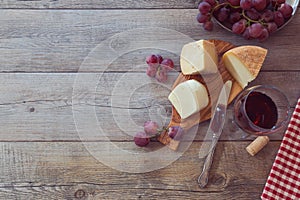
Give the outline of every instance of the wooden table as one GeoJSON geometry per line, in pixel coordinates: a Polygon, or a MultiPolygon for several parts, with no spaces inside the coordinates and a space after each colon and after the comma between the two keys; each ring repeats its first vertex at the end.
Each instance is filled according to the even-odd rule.
{"type": "MultiPolygon", "coordinates": [[[[241,131],[234,129],[231,123],[232,113],[232,104],[229,108],[228,119],[216,151],[207,188],[200,189],[197,183],[197,179],[203,164],[198,157],[198,151],[201,144],[201,137],[206,130],[209,122],[202,123],[192,144],[176,161],[164,168],[145,173],[131,173],[121,172],[103,164],[86,148],[85,143],[94,143],[99,146],[109,142],[91,132],[83,138],[78,134],[74,118],[74,105],[79,105],[83,108],[94,108],[99,124],[114,143],[130,150],[137,151],[130,136],[123,133],[112,118],[112,110],[129,110],[134,121],[140,126],[148,114],[147,108],[153,101],[144,90],[138,90],[127,105],[122,99],[130,89],[122,94],[110,92],[125,73],[139,84],[143,83],[145,72],[134,67],[143,63],[146,56],[152,52],[159,53],[173,58],[178,68],[179,56],[164,50],[153,49],[138,49],[120,56],[104,70],[103,66],[90,64],[87,68],[81,69],[82,64],[89,61],[91,51],[103,42],[123,32],[137,28],[162,28],[179,32],[195,40],[202,39],[218,39],[227,41],[237,45],[253,44],[267,48],[269,52],[260,75],[251,85],[262,84],[270,84],[276,86],[285,92],[293,108],[300,93],[300,72],[299,68],[300,46],[300,12],[296,14],[293,20],[282,30],[276,33],[266,42],[247,41],[216,26],[213,32],[205,32],[195,19],[198,1],[162,0],[153,1],[137,0],[120,1],[38,0],[34,1],[16,0],[2,0],[0,4],[0,64],[0,119],[1,125],[0,142],[0,199],[250,199],[259,199],[283,135],[273,135],[269,144],[253,158],[244,149],[252,140],[240,140],[241,131]],[[96,94],[88,88],[83,88],[74,96],[74,84],[79,76],[85,78],[89,84],[88,77],[105,72],[105,76],[96,81],[96,94]]],[[[173,48],[175,38],[158,31],[153,35],[145,35],[145,43],[154,36],[161,39],[162,44],[172,38],[169,48],[173,48]]],[[[152,92],[157,95],[156,101],[165,105],[167,92],[156,87],[152,92]]],[[[117,49],[122,49],[129,41],[115,39],[112,45],[117,49]]],[[[92,119],[79,119],[88,127],[92,119]]],[[[160,148],[161,144],[157,142],[147,149],[160,148]]],[[[104,158],[107,152],[98,152],[104,158]]],[[[132,39],[138,37],[132,32],[132,39]]],[[[84,109],[75,111],[85,113],[84,109]]]]}

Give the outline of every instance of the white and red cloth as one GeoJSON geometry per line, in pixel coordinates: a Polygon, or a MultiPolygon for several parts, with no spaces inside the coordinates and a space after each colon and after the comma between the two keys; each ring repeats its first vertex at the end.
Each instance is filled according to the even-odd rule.
{"type": "Polygon", "coordinates": [[[300,200],[300,99],[299,99],[290,122],[286,131],[273,165],[265,186],[261,198],[264,200],[300,200]]]}

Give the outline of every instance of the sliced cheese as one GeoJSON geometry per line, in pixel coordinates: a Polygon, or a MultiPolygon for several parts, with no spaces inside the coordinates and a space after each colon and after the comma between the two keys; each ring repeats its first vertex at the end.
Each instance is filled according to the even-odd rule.
{"type": "Polygon", "coordinates": [[[225,65],[225,66],[230,73],[240,85],[243,89],[247,86],[249,82],[253,81],[257,76],[262,66],[267,54],[267,50],[263,48],[256,46],[242,46],[231,49],[224,54],[222,58],[225,65]]]}
{"type": "Polygon", "coordinates": [[[198,74],[201,73],[201,74],[216,73],[218,70],[217,66],[218,64],[218,57],[215,46],[213,43],[205,40],[198,40],[200,41],[193,42],[185,45],[182,50],[180,60],[181,69],[183,74],[186,75],[198,74]]]}
{"type": "Polygon", "coordinates": [[[174,89],[170,94],[168,98],[182,119],[185,119],[204,108],[208,105],[209,101],[208,94],[206,89],[204,85],[203,85],[197,81],[192,79],[179,84],[174,89]]]}

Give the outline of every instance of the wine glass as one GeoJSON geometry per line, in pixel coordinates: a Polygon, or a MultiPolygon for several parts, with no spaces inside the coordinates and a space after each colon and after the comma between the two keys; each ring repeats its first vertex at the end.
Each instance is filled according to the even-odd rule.
{"type": "Polygon", "coordinates": [[[249,135],[254,135],[258,136],[267,135],[280,132],[285,130],[287,124],[290,116],[290,105],[288,100],[285,94],[274,86],[266,85],[258,85],[253,87],[252,87],[245,90],[238,96],[234,104],[234,121],[237,125],[240,128],[249,135]]]}

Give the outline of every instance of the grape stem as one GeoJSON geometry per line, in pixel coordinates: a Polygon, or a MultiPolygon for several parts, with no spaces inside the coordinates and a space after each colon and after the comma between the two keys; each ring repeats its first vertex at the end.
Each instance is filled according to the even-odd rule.
{"type": "MultiPolygon", "coordinates": [[[[242,15],[247,21],[247,26],[249,26],[251,22],[252,23],[259,23],[263,25],[264,26],[266,26],[266,23],[262,22],[264,21],[258,20],[260,21],[250,19],[245,13],[245,12],[244,8],[242,11],[242,15]]],[[[212,10],[211,12],[212,16],[213,14],[217,8],[221,7],[222,6],[229,6],[236,9],[241,8],[241,6],[234,6],[229,3],[230,2],[219,3],[217,2],[219,1],[215,1],[218,3],[212,10]]]]}
{"type": "Polygon", "coordinates": [[[158,132],[154,135],[149,137],[151,139],[157,138],[159,136],[163,133],[167,131],[168,129],[168,127],[163,127],[163,128],[156,131],[158,132]]]}
{"type": "Polygon", "coordinates": [[[245,13],[245,10],[242,10],[242,15],[247,21],[247,25],[249,26],[251,22],[254,23],[259,23],[265,26],[266,25],[263,21],[259,20],[260,21],[250,19],[245,13]]]}
{"type": "Polygon", "coordinates": [[[214,7],[213,8],[211,12],[211,14],[213,14],[217,8],[222,7],[220,6],[230,5],[230,3],[225,2],[220,4],[220,2],[219,4],[217,0],[216,3],[217,1],[217,5],[214,7]]]}
{"type": "Polygon", "coordinates": [[[229,3],[229,2],[220,3],[216,2],[219,3],[213,8],[211,13],[213,14],[216,9],[222,6],[228,6],[228,5],[233,8],[238,9],[236,8],[240,8],[240,6],[234,6],[229,3]]]}

